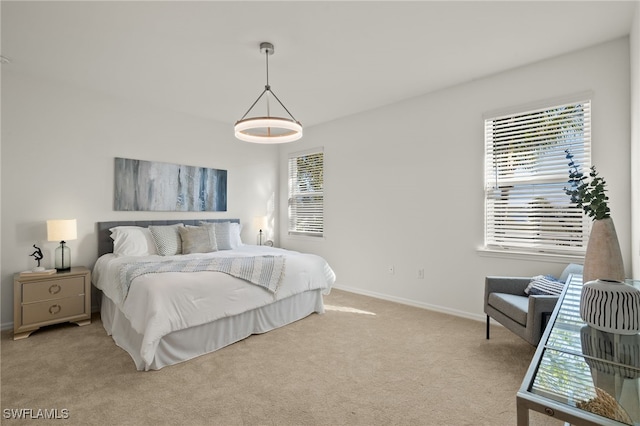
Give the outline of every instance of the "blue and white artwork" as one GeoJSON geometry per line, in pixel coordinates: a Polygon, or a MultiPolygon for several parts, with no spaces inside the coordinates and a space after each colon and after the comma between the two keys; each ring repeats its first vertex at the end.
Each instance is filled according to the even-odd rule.
{"type": "Polygon", "coordinates": [[[114,209],[118,211],[227,211],[227,171],[223,170],[158,162],[121,158],[115,157],[115,182],[114,209]]]}

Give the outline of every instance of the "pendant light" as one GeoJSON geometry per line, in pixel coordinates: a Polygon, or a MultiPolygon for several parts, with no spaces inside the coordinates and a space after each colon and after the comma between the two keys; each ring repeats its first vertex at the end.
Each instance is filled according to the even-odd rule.
{"type": "Polygon", "coordinates": [[[268,57],[274,53],[274,45],[265,41],[260,44],[260,52],[265,54],[266,62],[266,85],[263,91],[239,121],[236,122],[234,128],[236,138],[247,142],[269,144],[274,144],[291,142],[302,138],[302,125],[293,116],[273,92],[269,83],[268,57]],[[290,118],[274,117],[270,115],[269,96],[274,98],[290,116],[290,118]],[[266,93],[266,104],[267,102],[266,116],[261,116],[249,118],[245,118],[266,93]]]}

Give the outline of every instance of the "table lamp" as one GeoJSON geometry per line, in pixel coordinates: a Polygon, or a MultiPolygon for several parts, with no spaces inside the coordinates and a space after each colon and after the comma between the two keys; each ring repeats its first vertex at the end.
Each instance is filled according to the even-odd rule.
{"type": "Polygon", "coordinates": [[[255,227],[259,229],[259,231],[257,237],[257,245],[261,245],[265,244],[266,240],[266,236],[267,218],[266,216],[256,216],[258,217],[254,217],[254,223],[255,227]]]}
{"type": "Polygon", "coordinates": [[[48,241],[60,241],[60,246],[57,247],[55,251],[55,268],[59,271],[66,271],[70,270],[70,249],[66,245],[65,240],[73,240],[77,239],[77,226],[76,219],[70,219],[68,220],[47,220],[47,237],[48,241]]]}

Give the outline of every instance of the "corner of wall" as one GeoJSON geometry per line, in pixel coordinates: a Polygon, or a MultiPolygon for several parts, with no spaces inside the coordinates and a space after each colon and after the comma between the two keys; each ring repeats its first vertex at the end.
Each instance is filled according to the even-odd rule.
{"type": "Polygon", "coordinates": [[[631,162],[631,233],[632,237],[631,252],[632,263],[631,268],[632,277],[636,279],[640,279],[640,171],[640,1],[636,1],[636,8],[632,24],[630,35],[630,80],[631,103],[630,107],[631,121],[631,138],[630,142],[631,162]]]}

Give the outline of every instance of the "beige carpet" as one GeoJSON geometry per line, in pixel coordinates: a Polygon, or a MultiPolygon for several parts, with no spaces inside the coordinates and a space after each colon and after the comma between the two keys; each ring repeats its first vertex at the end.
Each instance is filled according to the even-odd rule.
{"type": "MultiPolygon", "coordinates": [[[[1,392],[2,424],[133,425],[150,424],[213,425],[516,425],[515,396],[535,349],[501,327],[492,327],[492,340],[485,340],[484,323],[468,320],[335,290],[325,299],[328,309],[325,315],[314,315],[278,330],[255,336],[208,355],[157,371],[138,372],[129,356],[106,335],[98,316],[87,326],[63,325],[46,328],[21,341],[11,341],[11,332],[3,332],[1,344],[1,392]],[[68,410],[68,420],[5,420],[6,409],[68,410]]],[[[562,424],[541,414],[531,413],[531,425],[562,424]]]]}

